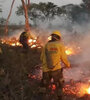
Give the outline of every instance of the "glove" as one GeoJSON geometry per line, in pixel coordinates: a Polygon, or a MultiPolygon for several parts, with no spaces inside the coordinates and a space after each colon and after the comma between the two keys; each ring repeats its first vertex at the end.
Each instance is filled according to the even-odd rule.
{"type": "Polygon", "coordinates": [[[68,62],[67,68],[71,68],[70,62],[69,64],[68,62]]]}

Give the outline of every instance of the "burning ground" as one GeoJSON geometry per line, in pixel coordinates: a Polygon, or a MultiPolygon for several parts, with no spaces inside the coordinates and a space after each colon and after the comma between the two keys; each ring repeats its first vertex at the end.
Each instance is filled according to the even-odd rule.
{"type": "MultiPolygon", "coordinates": [[[[18,100],[22,99],[23,100],[33,100],[31,99],[38,100],[36,99],[41,100],[39,99],[43,97],[38,97],[38,94],[36,90],[38,89],[42,75],[41,65],[40,58],[41,49],[42,49],[40,44],[40,48],[36,48],[39,46],[32,48],[26,52],[24,52],[22,47],[20,43],[20,45],[16,45],[18,44],[18,39],[16,38],[11,38],[7,40],[5,40],[1,38],[0,47],[1,47],[3,52],[0,56],[0,81],[1,79],[0,86],[0,99],[3,100],[14,100],[12,99],[18,100]],[[14,45],[10,45],[13,43],[14,43],[14,45]],[[33,96],[35,97],[32,97],[33,96]]],[[[66,45],[66,52],[71,63],[71,68],[69,69],[64,69],[64,73],[65,83],[63,90],[64,92],[64,99],[62,100],[90,100],[90,63],[89,58],[90,56],[88,55],[90,51],[89,48],[89,36],[87,33],[87,36],[81,39],[79,43],[70,41],[68,45],[66,45]],[[87,42],[82,42],[85,41],[87,42]],[[86,51],[88,52],[85,52],[86,51]]],[[[35,39],[33,40],[29,40],[29,43],[36,45],[38,44],[37,39],[35,41],[35,39]]],[[[30,46],[32,46],[31,44],[30,46]]],[[[46,99],[48,100],[48,98],[46,99]]]]}

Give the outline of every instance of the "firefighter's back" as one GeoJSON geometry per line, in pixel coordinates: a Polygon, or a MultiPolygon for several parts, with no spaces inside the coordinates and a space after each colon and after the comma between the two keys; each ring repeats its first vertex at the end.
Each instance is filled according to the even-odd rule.
{"type": "Polygon", "coordinates": [[[26,32],[22,32],[20,36],[20,43],[27,42],[28,38],[27,33],[26,32]]]}
{"type": "Polygon", "coordinates": [[[45,47],[47,52],[45,52],[46,56],[46,60],[47,66],[48,68],[50,63],[53,65],[50,65],[54,67],[55,68],[51,69],[52,71],[57,70],[61,68],[60,61],[61,51],[60,53],[60,48],[62,45],[63,44],[59,41],[55,41],[53,42],[49,42],[45,45],[47,46],[45,47]]]}

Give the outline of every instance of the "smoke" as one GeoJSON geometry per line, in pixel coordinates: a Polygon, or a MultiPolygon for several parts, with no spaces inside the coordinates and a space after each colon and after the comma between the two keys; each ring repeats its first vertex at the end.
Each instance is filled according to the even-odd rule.
{"type": "Polygon", "coordinates": [[[23,29],[18,29],[16,30],[11,30],[9,33],[9,38],[11,38],[16,37],[14,38],[19,39],[20,34],[25,30],[23,29]]]}
{"type": "MultiPolygon", "coordinates": [[[[53,32],[51,31],[58,30],[61,32],[63,41],[65,45],[70,45],[68,46],[73,47],[76,49],[74,50],[78,50],[80,49],[79,53],[75,54],[76,55],[70,56],[68,57],[71,64],[71,68],[69,69],[64,69],[64,74],[63,72],[66,83],[67,82],[69,82],[72,78],[75,81],[82,81],[84,82],[90,80],[90,23],[82,22],[82,24],[74,23],[69,19],[68,20],[68,16],[64,16],[66,15],[62,16],[61,16],[57,18],[51,22],[47,21],[43,22],[40,22],[38,27],[36,28],[39,30],[38,33],[40,37],[42,42],[46,43],[48,41],[46,41],[48,36],[53,32]],[[78,49],[75,48],[80,48],[78,49]]],[[[75,51],[77,52],[79,51],[75,51]]]]}
{"type": "MultiPolygon", "coordinates": [[[[63,15],[59,17],[58,17],[54,20],[51,22],[48,21],[42,22],[39,23],[38,29],[40,29],[39,34],[43,40],[41,41],[44,41],[45,44],[45,38],[46,38],[51,34],[53,30],[58,30],[62,33],[62,37],[65,44],[66,45],[71,45],[69,46],[73,47],[73,45],[81,50],[80,51],[78,54],[77,54],[69,57],[70,62],[71,64],[71,68],[69,69],[65,69],[64,72],[64,77],[66,82],[69,82],[72,78],[75,81],[85,81],[83,82],[90,80],[90,22],[88,21],[89,22],[82,21],[81,25],[80,23],[72,22],[68,17],[68,16],[63,15]]],[[[78,18],[81,20],[84,18],[78,18]]],[[[77,48],[76,50],[78,50],[77,48]]]]}
{"type": "MultiPolygon", "coordinates": [[[[65,17],[65,18],[61,17],[61,19],[57,19],[51,23],[53,23],[52,26],[49,26],[49,27],[47,25],[49,25],[49,24],[46,24],[45,23],[43,24],[42,22],[41,26],[42,27],[39,33],[42,39],[44,37],[43,42],[45,38],[47,38],[52,33],[53,30],[59,30],[62,33],[62,37],[65,44],[65,45],[69,45],[70,47],[79,48],[80,49],[80,52],[72,56],[69,56],[69,60],[71,64],[71,68],[70,69],[64,69],[64,77],[66,82],[69,82],[72,78],[74,81],[82,81],[84,82],[90,80],[90,23],[83,23],[81,25],[77,23],[73,23],[72,25],[71,21],[65,17]],[[44,24],[45,24],[45,27],[44,27],[44,24]],[[43,30],[45,30],[44,32],[43,30]],[[46,26],[47,26],[47,27],[46,26]]],[[[39,28],[40,28],[40,25],[39,25],[39,28]]],[[[78,49],[75,49],[75,50],[78,50],[78,49]]],[[[78,51],[75,51],[78,52],[78,51]]]]}
{"type": "MultiPolygon", "coordinates": [[[[43,45],[48,41],[47,39],[50,34],[55,30],[59,30],[61,32],[63,41],[64,41],[65,45],[71,45],[69,46],[73,47],[73,45],[80,48],[80,52],[77,54],[69,57],[70,62],[71,64],[71,68],[69,69],[65,69],[64,72],[64,77],[66,82],[71,80],[72,79],[76,81],[80,81],[84,80],[82,81],[90,80],[90,22],[89,20],[85,22],[85,21],[82,20],[85,18],[83,18],[85,14],[84,13],[82,17],[81,15],[79,19],[78,17],[79,23],[73,22],[72,21],[69,16],[68,16],[64,14],[65,15],[62,15],[58,17],[57,17],[53,20],[52,21],[46,20],[42,22],[43,21],[39,20],[38,21],[37,27],[33,28],[31,28],[31,34],[37,37],[39,37],[39,39],[43,45]]],[[[21,30],[13,31],[11,36],[11,33],[10,36],[18,37],[18,39],[20,35],[23,30],[23,29],[21,30]]],[[[77,48],[76,50],[78,50],[77,48]]]]}
{"type": "MultiPolygon", "coordinates": [[[[84,27],[78,26],[78,28],[81,27],[79,28],[83,30],[79,30],[80,33],[78,34],[77,35],[76,41],[77,40],[74,44],[77,42],[79,47],[80,47],[81,51],[80,50],[79,54],[77,54],[74,56],[72,56],[69,58],[71,63],[71,69],[64,70],[64,76],[66,81],[70,81],[72,79],[75,81],[86,81],[90,80],[90,29],[88,28],[90,25],[89,23],[86,27],[84,27]]],[[[73,38],[73,42],[75,39],[76,38],[73,38]]]]}

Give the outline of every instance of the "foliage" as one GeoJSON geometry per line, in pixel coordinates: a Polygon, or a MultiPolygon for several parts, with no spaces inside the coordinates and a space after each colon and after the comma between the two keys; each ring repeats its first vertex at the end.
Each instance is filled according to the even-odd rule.
{"type": "Polygon", "coordinates": [[[44,3],[39,3],[38,8],[38,9],[41,13],[42,16],[40,17],[44,19],[46,18],[49,19],[55,17],[53,16],[57,15],[57,6],[50,2],[46,3],[48,4],[44,3]]]}
{"type": "Polygon", "coordinates": [[[6,19],[2,17],[1,19],[0,17],[0,24],[3,25],[5,24],[6,20],[6,19]]]}
{"type": "Polygon", "coordinates": [[[71,4],[67,5],[66,5],[62,7],[65,11],[66,17],[67,15],[69,19],[73,22],[75,22],[81,24],[83,22],[87,22],[89,19],[89,15],[88,11],[85,6],[84,4],[77,5],[71,4]]]}
{"type": "MultiPolygon", "coordinates": [[[[79,5],[70,4],[62,6],[63,7],[58,7],[58,6],[51,2],[45,3],[40,2],[39,4],[33,3],[29,6],[28,11],[29,11],[28,15],[29,13],[29,18],[33,21],[35,25],[37,24],[37,20],[39,20],[43,21],[48,20],[49,22],[53,20],[56,16],[60,17],[61,15],[65,15],[73,22],[75,22],[81,24],[82,22],[86,22],[90,20],[90,0],[84,0],[82,1],[84,2],[79,5]]],[[[23,9],[21,5],[19,8],[18,6],[18,9],[16,13],[18,14],[16,15],[20,15],[19,16],[24,14],[23,11],[23,9]]]]}
{"type": "Polygon", "coordinates": [[[84,5],[85,5],[88,10],[90,10],[90,0],[82,0],[84,5]]]}
{"type": "Polygon", "coordinates": [[[19,6],[18,8],[17,6],[18,11],[16,11],[16,14],[19,15],[19,16],[24,14],[23,6],[19,6]]]}
{"type": "MultiPolygon", "coordinates": [[[[62,10],[61,8],[54,4],[50,2],[46,3],[44,3],[40,2],[39,4],[33,3],[29,6],[28,10],[28,14],[30,19],[34,21],[32,22],[36,23],[37,20],[43,20],[41,21],[49,20],[49,21],[54,19],[56,15],[57,15],[61,14],[62,10]]],[[[18,14],[19,16],[24,14],[24,12],[22,6],[19,6],[17,11],[16,12],[17,16],[18,14]]]]}

